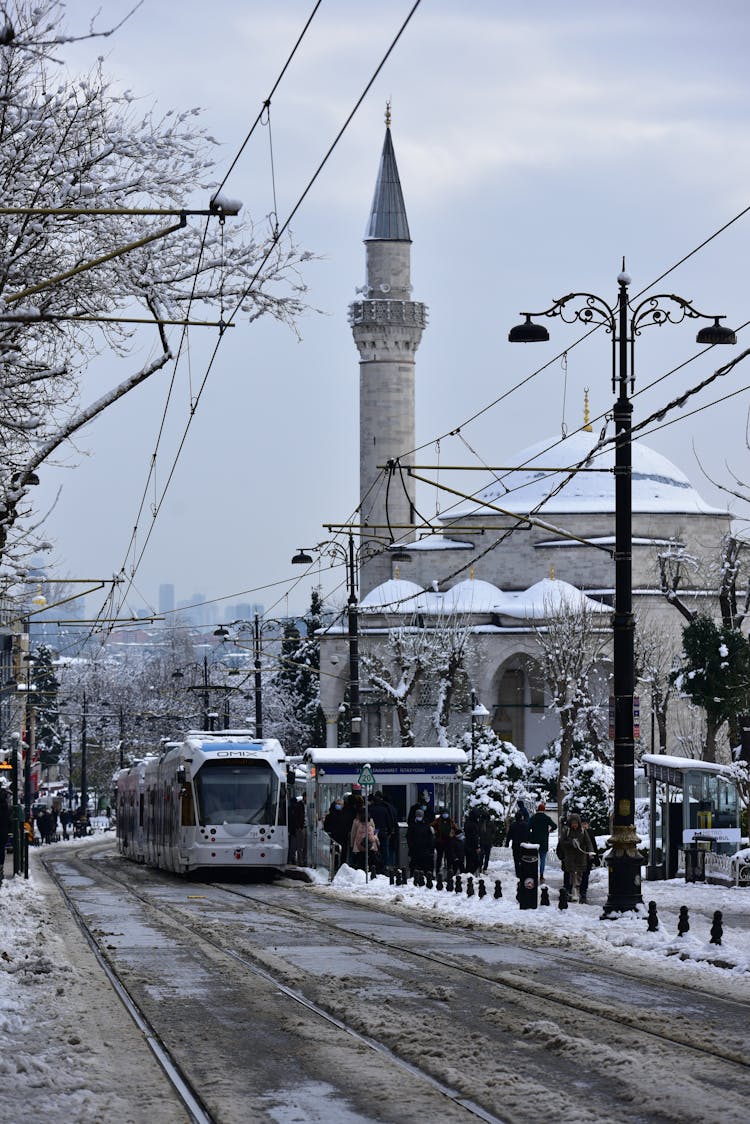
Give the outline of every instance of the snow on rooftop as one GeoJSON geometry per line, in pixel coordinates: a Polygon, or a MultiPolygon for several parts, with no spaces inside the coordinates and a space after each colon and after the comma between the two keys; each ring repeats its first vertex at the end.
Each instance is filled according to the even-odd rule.
{"type": "Polygon", "coordinates": [[[305,760],[312,764],[319,765],[334,764],[371,765],[375,771],[378,764],[452,764],[465,765],[468,760],[466,752],[456,748],[434,747],[399,747],[355,748],[309,748],[305,754],[305,760]]]}
{"type": "Polygon", "coordinates": [[[422,587],[415,583],[404,579],[390,579],[371,590],[358,604],[361,611],[378,611],[387,610],[406,613],[423,611],[425,603],[425,592],[422,587]]]}
{"type": "Polygon", "coordinates": [[[584,610],[596,613],[611,614],[611,607],[591,599],[570,583],[557,579],[542,579],[524,592],[504,595],[496,610],[505,616],[524,619],[546,619],[562,611],[575,613],[584,610]]]}
{"type": "MultiPolygon", "coordinates": [[[[598,442],[598,434],[582,431],[570,435],[563,440],[548,438],[525,449],[513,459],[520,466],[527,466],[521,471],[506,473],[477,495],[476,499],[452,509],[442,517],[446,521],[487,513],[483,500],[515,513],[526,513],[544,501],[546,496],[563,482],[566,472],[552,470],[576,466],[591,454],[598,442]]],[[[726,514],[723,510],[709,506],[693,487],[686,475],[663,455],[636,440],[632,444],[633,513],[726,514]]],[[[552,498],[543,503],[542,514],[563,513],[613,513],[615,509],[614,476],[614,445],[608,445],[596,454],[586,468],[608,469],[604,472],[579,472],[552,498]]]]}
{"type": "Polygon", "coordinates": [[[469,542],[458,540],[453,540],[441,535],[431,535],[417,541],[401,544],[399,549],[403,549],[410,553],[417,551],[424,551],[454,549],[471,550],[475,550],[475,545],[469,542]]]}
{"type": "Polygon", "coordinates": [[[433,615],[480,614],[496,613],[517,619],[528,620],[547,619],[562,611],[579,612],[585,610],[596,613],[611,613],[611,606],[593,600],[569,583],[556,579],[544,579],[522,592],[506,593],[491,583],[475,579],[467,579],[456,584],[443,593],[425,591],[415,583],[399,580],[390,580],[374,588],[363,601],[360,607],[372,613],[387,611],[406,615],[420,613],[433,615]]]}
{"type": "Polygon", "coordinates": [[[449,588],[443,595],[444,612],[485,613],[496,611],[498,604],[505,596],[501,590],[493,584],[482,580],[470,579],[460,582],[449,588]]]}

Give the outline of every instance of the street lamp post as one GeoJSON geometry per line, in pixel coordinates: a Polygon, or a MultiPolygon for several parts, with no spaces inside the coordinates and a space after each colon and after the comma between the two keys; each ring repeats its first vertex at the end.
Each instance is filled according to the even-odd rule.
{"type": "Polygon", "coordinates": [[[471,768],[473,772],[475,765],[475,754],[476,746],[480,730],[485,727],[490,717],[490,713],[487,709],[478,699],[474,690],[471,690],[471,768]]]}
{"type": "MultiPolygon", "coordinates": [[[[349,699],[351,734],[350,740],[352,748],[359,748],[361,744],[361,714],[358,641],[359,637],[358,622],[358,606],[357,581],[359,549],[355,551],[352,531],[348,535],[348,548],[336,540],[329,540],[318,544],[314,549],[343,559],[346,569],[346,577],[348,598],[347,605],[348,638],[349,654],[349,699]]],[[[293,564],[304,565],[311,565],[314,561],[311,555],[301,549],[291,560],[293,564]]]]}
{"type": "Polygon", "coordinates": [[[84,817],[88,812],[88,792],[87,769],[87,721],[88,715],[86,690],[82,691],[81,740],[81,766],[80,789],[80,806],[83,810],[84,817]]]}
{"type": "Polygon", "coordinates": [[[736,333],[719,323],[725,317],[702,314],[688,301],[674,294],[656,294],[631,307],[628,290],[631,279],[624,267],[618,277],[618,301],[612,306],[598,296],[585,292],[570,293],[554,302],[551,307],[539,313],[522,313],[526,321],[510,330],[509,342],[544,342],[550,338],[544,325],[532,323],[532,316],[559,317],[566,322],[603,326],[612,339],[612,390],[620,390],[614,405],[615,449],[615,591],[613,621],[614,737],[614,807],[611,837],[608,841],[609,890],[603,914],[605,918],[636,908],[641,903],[639,838],[635,829],[635,779],[633,701],[635,683],[634,662],[634,619],[632,608],[632,403],[629,396],[634,386],[634,342],[644,327],[680,322],[686,318],[713,320],[714,324],[701,329],[695,338],[700,345],[736,344],[736,333]]]}

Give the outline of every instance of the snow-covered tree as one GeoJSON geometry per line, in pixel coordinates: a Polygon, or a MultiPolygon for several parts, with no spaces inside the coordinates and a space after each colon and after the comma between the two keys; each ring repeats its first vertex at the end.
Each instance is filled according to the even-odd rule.
{"type": "Polygon", "coordinates": [[[610,831],[610,813],[613,806],[614,794],[614,768],[609,764],[596,759],[593,754],[587,755],[588,746],[583,746],[572,761],[567,780],[566,809],[576,808],[588,818],[595,834],[604,834],[610,831]]]}
{"type": "MultiPolygon", "coordinates": [[[[500,740],[491,728],[483,728],[477,733],[473,748],[474,767],[467,774],[473,785],[467,801],[467,807],[487,811],[507,827],[519,799],[530,801],[531,797],[526,783],[529,764],[526,755],[511,743],[500,740]]],[[[472,754],[471,734],[467,733],[463,740],[463,747],[472,754]]]]}
{"type": "Polygon", "coordinates": [[[360,658],[360,667],[370,684],[378,693],[379,697],[393,706],[397,718],[401,746],[414,746],[416,741],[413,722],[412,701],[419,683],[430,665],[432,649],[429,636],[425,629],[418,627],[416,621],[410,625],[389,631],[387,646],[382,652],[363,648],[360,658]]]}
{"type": "Polygon", "coordinates": [[[318,591],[313,589],[309,610],[304,619],[305,635],[301,634],[294,621],[286,622],[282,641],[279,667],[271,679],[275,694],[268,697],[267,711],[269,716],[268,734],[279,738],[289,753],[301,753],[310,746],[324,745],[326,737],[325,718],[320,703],[320,641],[317,632],[321,628],[322,601],[318,591]]]}
{"type": "Polygon", "coordinates": [[[60,723],[60,715],[58,703],[59,683],[54,665],[54,654],[48,646],[40,644],[33,656],[33,665],[30,671],[30,683],[29,702],[35,713],[35,744],[40,756],[42,767],[58,763],[64,745],[60,723]]]}
{"type": "Polygon", "coordinates": [[[465,672],[466,660],[470,644],[471,628],[464,620],[454,615],[437,618],[430,635],[430,668],[429,673],[436,685],[436,703],[432,719],[438,746],[449,747],[449,729],[452,700],[460,675],[465,672]]]}
{"type": "Polygon", "coordinates": [[[540,652],[539,660],[540,672],[550,697],[550,706],[557,715],[560,725],[558,772],[556,791],[557,801],[562,808],[567,790],[568,775],[577,740],[597,747],[603,744],[601,700],[594,697],[597,666],[609,641],[609,633],[603,628],[600,616],[585,605],[569,606],[562,601],[545,612],[545,623],[534,628],[540,652]]]}
{"type": "Polygon", "coordinates": [[[705,760],[715,763],[717,736],[721,728],[731,717],[750,711],[750,644],[739,629],[718,624],[708,616],[696,615],[684,629],[682,637],[683,652],[679,667],[672,675],[676,688],[704,710],[706,717],[705,760]]]}
{"type": "Polygon", "coordinates": [[[303,287],[297,269],[307,256],[277,237],[270,222],[265,230],[226,217],[230,202],[214,195],[211,152],[216,142],[198,125],[196,109],[157,115],[106,78],[100,63],[85,76],[74,76],[49,59],[46,49],[19,49],[21,44],[64,44],[65,5],[57,0],[14,0],[2,12],[14,32],[10,43],[0,38],[0,196],[6,209],[0,234],[0,437],[4,451],[0,471],[0,579],[7,587],[24,569],[27,555],[39,542],[29,491],[43,462],[102,410],[166,365],[172,356],[165,319],[224,318],[231,310],[253,320],[267,314],[292,325],[302,306],[303,287]],[[86,407],[79,402],[82,373],[108,351],[126,358],[143,337],[134,326],[117,320],[124,315],[151,320],[155,355],[86,407]],[[215,217],[188,221],[178,211],[191,206],[213,210],[215,217]],[[175,216],[134,216],[122,210],[176,208],[175,216]]]}
{"type": "Polygon", "coordinates": [[[647,687],[650,708],[658,732],[659,752],[667,753],[667,722],[669,707],[675,692],[673,673],[679,662],[679,648],[670,633],[647,620],[638,620],[635,635],[635,659],[637,680],[647,687]]]}

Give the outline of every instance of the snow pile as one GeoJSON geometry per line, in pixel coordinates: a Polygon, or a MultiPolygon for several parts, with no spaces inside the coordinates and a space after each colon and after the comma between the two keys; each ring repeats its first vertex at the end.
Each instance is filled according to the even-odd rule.
{"type": "Polygon", "coordinates": [[[484,877],[487,895],[481,900],[476,893],[479,877],[474,877],[475,896],[466,897],[466,876],[462,876],[464,890],[458,894],[413,885],[391,886],[387,877],[380,875],[366,883],[363,871],[354,871],[344,864],[331,884],[315,887],[319,892],[393,908],[415,917],[424,916],[477,930],[485,928],[514,934],[519,940],[598,954],[601,958],[614,964],[628,958],[644,969],[650,964],[655,975],[662,973],[667,962],[699,974],[689,981],[694,985],[705,983],[705,973],[741,980],[750,1000],[750,890],[704,884],[687,884],[677,879],[666,882],[643,883],[643,899],[656,901],[660,929],[650,933],[647,928],[646,908],[606,922],[600,921],[601,907],[606,897],[607,873],[603,868],[591,871],[589,905],[571,904],[566,911],[557,909],[561,872],[555,868],[547,874],[551,907],[520,911],[516,898],[516,881],[508,849],[495,849],[489,872],[484,877]],[[724,931],[721,946],[710,942],[711,924],[715,910],[722,910],[724,931]],[[688,905],[691,929],[681,938],[676,930],[680,906],[688,905]],[[503,896],[497,900],[494,896],[495,881],[500,880],[503,896]]]}

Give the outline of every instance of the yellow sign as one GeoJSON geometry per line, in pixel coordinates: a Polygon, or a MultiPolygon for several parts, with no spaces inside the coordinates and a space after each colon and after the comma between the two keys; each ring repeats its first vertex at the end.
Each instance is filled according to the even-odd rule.
{"type": "Polygon", "coordinates": [[[618,814],[621,816],[626,816],[630,815],[631,809],[631,803],[629,799],[621,799],[618,803],[618,814]]]}
{"type": "Polygon", "coordinates": [[[0,770],[10,770],[12,771],[13,766],[9,763],[5,762],[0,762],[0,770]]]}

